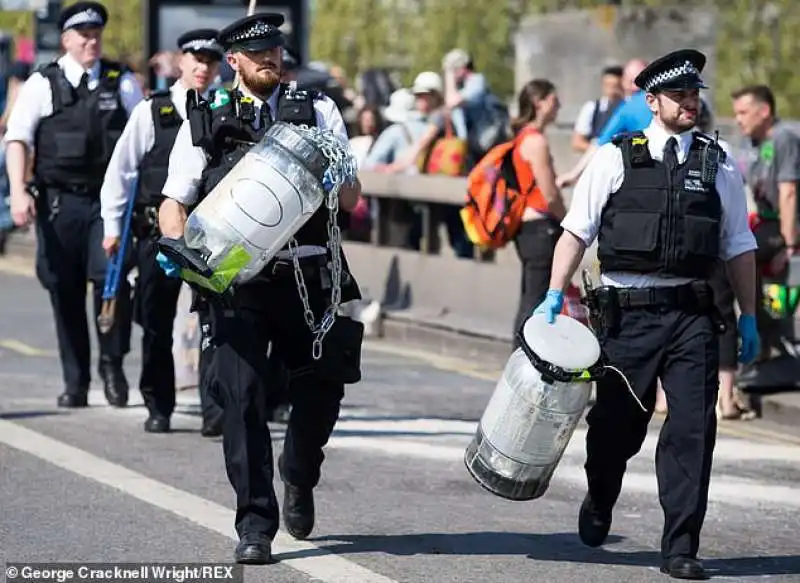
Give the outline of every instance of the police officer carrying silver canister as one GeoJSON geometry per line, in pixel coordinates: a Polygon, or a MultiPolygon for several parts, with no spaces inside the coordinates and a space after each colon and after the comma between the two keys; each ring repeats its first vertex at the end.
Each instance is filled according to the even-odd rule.
{"type": "Polygon", "coordinates": [[[156,263],[157,241],[160,236],[157,219],[158,208],[163,198],[162,191],[167,174],[169,155],[180,127],[186,117],[187,91],[192,89],[204,95],[216,76],[223,51],[216,39],[218,30],[200,29],[187,32],[177,39],[178,48],[182,53],[179,63],[181,77],[167,90],[154,93],[135,107],[110,160],[101,191],[102,214],[104,225],[103,247],[110,256],[119,249],[123,216],[131,196],[135,196],[131,228],[134,239],[134,256],[138,273],[134,293],[134,319],[142,328],[142,363],[140,389],[149,414],[144,426],[146,432],[168,433],[175,404],[175,370],[172,349],[172,335],[181,281],[166,276],[156,263]]]}
{"type": "MultiPolygon", "coordinates": [[[[254,279],[236,287],[228,304],[208,298],[213,346],[207,378],[224,408],[223,444],[227,473],[237,495],[236,528],[241,540],[234,553],[238,562],[263,564],[271,561],[271,541],[278,531],[279,511],[273,485],[274,466],[267,420],[270,399],[267,357],[279,356],[291,376],[289,393],[292,406],[278,467],[284,486],[283,516],[286,530],[297,539],[306,538],[313,529],[315,514],[313,490],[319,481],[324,448],[337,420],[345,385],[360,380],[360,352],[364,326],[339,315],[325,339],[321,357],[314,359],[313,338],[306,316],[310,307],[317,319],[332,303],[333,282],[341,272],[341,302],[360,298],[360,293],[336,244],[328,246],[330,225],[330,211],[324,204],[294,236],[298,247],[283,249],[254,279]],[[304,278],[308,298],[298,293],[298,277],[304,278]],[[341,258],[342,271],[335,271],[341,258]],[[294,266],[292,256],[300,258],[294,266]]],[[[236,92],[218,90],[209,110],[198,108],[199,115],[208,110],[211,120],[197,122],[192,113],[180,129],[170,158],[169,171],[159,216],[163,235],[178,240],[183,234],[188,209],[202,200],[276,121],[321,127],[345,142],[348,138],[342,118],[332,100],[316,93],[295,92],[280,83],[282,48],[285,42],[279,27],[284,23],[282,15],[265,13],[243,18],[219,32],[228,62],[242,80],[236,92]]],[[[361,189],[357,180],[340,188],[338,201],[343,209],[353,209],[361,189]]],[[[161,266],[169,273],[175,273],[177,266],[161,254],[161,266]]]]}
{"type": "MultiPolygon", "coordinates": [[[[7,145],[7,167],[10,183],[12,214],[17,225],[22,226],[35,219],[37,231],[37,276],[49,293],[55,317],[65,388],[57,403],[63,407],[86,407],[90,382],[90,343],[85,302],[87,279],[93,281],[96,316],[100,314],[107,262],[102,246],[103,233],[99,195],[106,167],[131,111],[144,97],[135,76],[120,64],[100,58],[102,33],[108,18],[107,10],[97,2],[78,2],[62,10],[59,20],[64,55],[32,75],[24,85],[10,117],[5,138],[7,145]],[[26,187],[27,160],[31,147],[34,151],[33,188],[26,187]]],[[[105,385],[105,397],[113,406],[126,406],[128,397],[128,385],[122,369],[123,358],[129,350],[131,321],[130,292],[127,282],[121,277],[117,299],[115,324],[107,334],[99,333],[100,357],[99,371],[105,385]]]]}
{"type": "Polygon", "coordinates": [[[564,291],[587,248],[597,237],[602,286],[589,293],[589,303],[605,357],[626,376],[646,412],[631,398],[621,376],[610,372],[597,383],[597,399],[588,416],[586,472],[589,490],[579,512],[579,535],[586,546],[601,546],[608,534],[627,463],[641,448],[655,404],[656,382],[660,377],[667,397],[669,414],[661,430],[656,458],[659,495],[665,518],[661,549],[661,571],[679,579],[700,579],[706,577],[698,556],[700,530],[705,516],[716,431],[715,407],[718,387],[718,319],[708,281],[718,257],[724,260],[741,310],[739,321],[740,361],[749,363],[759,351],[755,322],[755,241],[748,226],[742,179],[733,162],[713,138],[695,131],[705,55],[693,50],[679,50],[653,62],[636,79],[655,118],[645,131],[617,136],[612,143],[600,148],[575,188],[570,208],[562,224],[565,230],[556,247],[549,292],[535,312],[546,313],[551,320],[561,309],[564,291]]]}

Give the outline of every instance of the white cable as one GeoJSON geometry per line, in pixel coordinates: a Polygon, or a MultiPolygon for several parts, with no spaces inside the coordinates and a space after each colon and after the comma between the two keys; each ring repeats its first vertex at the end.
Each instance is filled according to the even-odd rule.
{"type": "Polygon", "coordinates": [[[648,412],[644,405],[643,405],[638,397],[635,393],[630,383],[624,374],[621,370],[611,365],[604,365],[604,368],[609,369],[617,373],[623,380],[629,392],[633,397],[641,409],[646,413],[648,412]]]}

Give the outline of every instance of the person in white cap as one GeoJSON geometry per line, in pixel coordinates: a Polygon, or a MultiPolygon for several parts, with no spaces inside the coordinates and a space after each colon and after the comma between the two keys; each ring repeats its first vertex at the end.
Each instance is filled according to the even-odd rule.
{"type": "Polygon", "coordinates": [[[442,105],[442,80],[436,72],[424,72],[417,76],[411,90],[404,88],[399,89],[391,95],[389,105],[384,111],[384,117],[393,124],[381,133],[367,157],[364,168],[373,170],[395,172],[416,172],[416,167],[411,163],[400,165],[406,157],[406,152],[419,143],[430,126],[432,120],[437,121],[436,112],[442,105]]]}
{"type": "MultiPolygon", "coordinates": [[[[397,173],[414,171],[420,154],[427,151],[432,145],[444,132],[447,121],[447,113],[444,108],[443,82],[440,74],[430,71],[426,71],[417,75],[412,86],[412,92],[415,98],[415,110],[420,113],[423,118],[424,128],[414,136],[409,133],[406,147],[401,157],[394,160],[387,170],[392,173],[397,173]]],[[[459,139],[467,136],[453,124],[454,133],[459,139]]]]}

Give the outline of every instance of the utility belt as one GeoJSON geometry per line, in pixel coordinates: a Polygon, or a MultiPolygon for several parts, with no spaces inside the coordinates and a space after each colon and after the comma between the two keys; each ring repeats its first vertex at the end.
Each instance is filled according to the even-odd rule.
{"type": "Polygon", "coordinates": [[[714,300],[713,290],[707,281],[697,281],[685,285],[641,288],[618,288],[611,286],[604,286],[590,290],[587,294],[587,303],[593,328],[611,333],[618,332],[622,310],[649,308],[678,309],[692,312],[709,314],[718,334],[723,334],[728,328],[714,300]]]}
{"type": "Polygon", "coordinates": [[[131,217],[131,231],[134,237],[140,240],[149,239],[158,240],[161,236],[158,221],[158,207],[150,205],[135,205],[131,217]]]}
{"type": "MultiPolygon", "coordinates": [[[[327,253],[302,257],[298,258],[299,267],[306,283],[320,282],[323,290],[328,290],[332,288],[332,277],[327,253]]],[[[294,265],[291,259],[283,258],[275,258],[266,265],[259,274],[255,276],[252,280],[244,285],[251,285],[259,282],[278,283],[290,283],[293,287],[295,284],[294,265]]],[[[225,298],[200,293],[194,291],[191,311],[197,311],[207,307],[209,301],[223,301],[230,300],[230,295],[225,298]]],[[[341,285],[343,289],[351,282],[351,275],[343,270],[341,277],[341,285]]]]}
{"type": "Polygon", "coordinates": [[[62,196],[72,196],[99,199],[101,185],[88,185],[62,184],[50,183],[35,178],[26,184],[26,192],[35,199],[37,206],[37,211],[41,213],[44,209],[48,211],[48,220],[51,221],[58,215],[62,196]]]}
{"type": "MultiPolygon", "coordinates": [[[[321,281],[323,289],[330,289],[332,285],[331,270],[329,266],[329,259],[327,254],[310,255],[298,258],[299,267],[306,281],[321,281]]],[[[266,265],[256,279],[265,280],[271,282],[277,282],[287,280],[294,282],[294,265],[291,258],[276,257],[266,265]]],[[[342,274],[344,280],[346,274],[342,274]]],[[[345,285],[343,280],[341,286],[345,285]]]]}

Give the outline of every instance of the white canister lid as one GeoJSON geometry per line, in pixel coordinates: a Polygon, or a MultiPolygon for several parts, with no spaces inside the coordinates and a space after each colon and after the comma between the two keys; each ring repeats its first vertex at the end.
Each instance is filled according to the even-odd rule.
{"type": "Polygon", "coordinates": [[[542,360],[568,372],[581,372],[596,364],[600,358],[601,352],[600,344],[591,330],[576,319],[561,314],[557,315],[554,324],[548,323],[546,314],[534,314],[526,322],[523,327],[523,339],[532,352],[542,360]]]}

